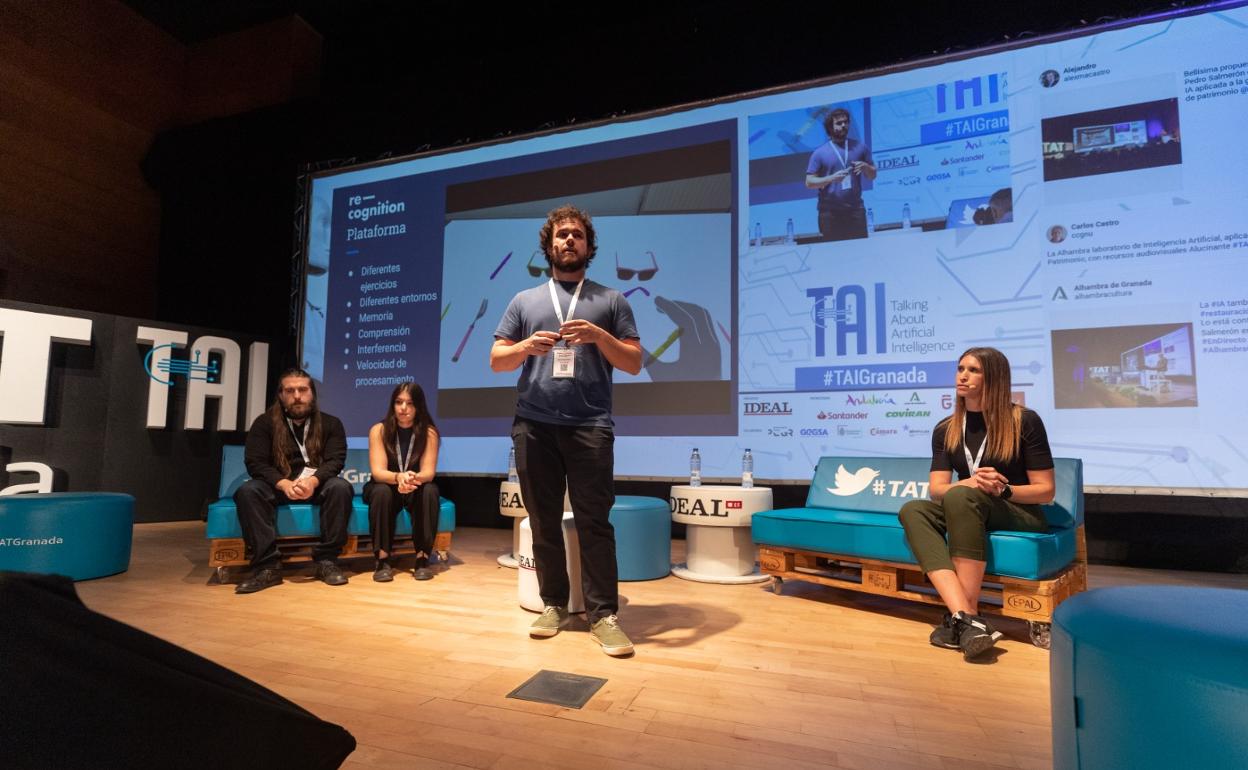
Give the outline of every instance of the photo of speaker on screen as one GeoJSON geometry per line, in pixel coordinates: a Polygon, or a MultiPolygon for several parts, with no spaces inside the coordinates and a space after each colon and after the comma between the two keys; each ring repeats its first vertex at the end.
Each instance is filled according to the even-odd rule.
{"type": "Polygon", "coordinates": [[[851,117],[848,110],[838,107],[828,111],[822,122],[829,140],[811,153],[806,171],[805,186],[819,191],[817,206],[819,231],[824,240],[847,240],[867,237],[867,217],[862,198],[863,180],[875,180],[877,173],[869,147],[863,142],[850,137],[851,117]]]}
{"type": "Polygon", "coordinates": [[[1059,409],[1100,408],[1197,407],[1197,393],[1191,323],[1180,323],[1056,330],[1051,333],[1054,367],[1054,406],[1059,409]]]}

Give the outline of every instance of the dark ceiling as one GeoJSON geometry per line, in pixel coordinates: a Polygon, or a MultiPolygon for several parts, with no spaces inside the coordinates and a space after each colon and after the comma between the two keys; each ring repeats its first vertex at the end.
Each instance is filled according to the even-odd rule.
{"type": "Polygon", "coordinates": [[[439,147],[719,97],[1077,28],[1105,21],[1200,5],[1194,2],[1145,3],[1116,0],[926,3],[900,2],[830,3],[824,12],[810,11],[815,4],[694,2],[586,3],[579,7],[549,1],[493,6],[460,2],[391,0],[124,0],[130,7],[188,44],[296,13],[324,38],[321,106],[376,126],[387,144],[374,149],[404,152],[426,146],[439,147]]]}

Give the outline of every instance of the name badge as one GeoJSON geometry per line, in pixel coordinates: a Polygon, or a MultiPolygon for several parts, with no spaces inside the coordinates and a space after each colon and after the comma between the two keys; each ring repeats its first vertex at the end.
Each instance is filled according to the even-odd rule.
{"type": "Polygon", "coordinates": [[[852,189],[852,174],[848,174],[841,180],[840,189],[843,190],[848,191],[852,189]]]}
{"type": "Polygon", "coordinates": [[[317,469],[313,467],[305,466],[300,473],[296,480],[300,480],[314,476],[317,469]]]}
{"type": "Polygon", "coordinates": [[[553,355],[553,378],[574,378],[575,351],[567,347],[562,348],[557,348],[552,351],[553,355]]]}

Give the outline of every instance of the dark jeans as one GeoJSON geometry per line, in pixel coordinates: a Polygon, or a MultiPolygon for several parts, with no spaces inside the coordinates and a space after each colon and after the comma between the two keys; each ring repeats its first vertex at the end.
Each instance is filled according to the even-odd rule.
{"type": "Polygon", "coordinates": [[[1001,530],[1044,533],[1049,528],[1039,505],[1016,504],[966,486],[952,486],[940,501],[922,500],[908,501],[900,510],[899,517],[906,534],[907,541],[925,573],[941,569],[954,570],[953,557],[965,558],[977,561],[986,561],[987,532],[1001,530]]]}
{"type": "Polygon", "coordinates": [[[567,607],[570,593],[562,526],[565,478],[579,541],[583,594],[589,622],[618,613],[618,573],[613,526],[609,523],[609,512],[615,500],[613,482],[613,430],[608,427],[563,426],[516,418],[512,430],[522,497],[528,511],[533,537],[533,549],[540,594],[545,605],[567,607]]]}
{"type": "Polygon", "coordinates": [[[233,495],[245,541],[252,555],[251,564],[254,569],[277,568],[280,564],[280,556],[276,543],[276,507],[281,504],[300,503],[319,505],[321,541],[313,548],[313,560],[335,560],[347,542],[348,522],[354,493],[351,484],[338,476],[320,484],[309,500],[293,501],[266,482],[254,479],[245,482],[233,495]]]}
{"type": "Polygon", "coordinates": [[[363,499],[368,504],[370,532],[374,554],[384,551],[392,555],[396,521],[400,510],[406,509],[411,517],[413,545],[417,553],[422,552],[427,556],[431,553],[436,533],[440,506],[438,486],[431,482],[423,484],[412,493],[399,494],[397,486],[370,481],[363,489],[363,499]]]}
{"type": "Polygon", "coordinates": [[[822,210],[818,211],[818,221],[820,232],[825,240],[840,240],[859,239],[868,237],[865,208],[860,207],[855,209],[847,208],[822,210]]]}

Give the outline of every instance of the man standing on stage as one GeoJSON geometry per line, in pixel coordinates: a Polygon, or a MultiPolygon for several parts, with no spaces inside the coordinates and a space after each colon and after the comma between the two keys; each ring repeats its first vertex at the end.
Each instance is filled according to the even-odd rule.
{"type": "Polygon", "coordinates": [[[344,465],[347,451],[345,431],[340,419],[319,411],[314,382],[304,370],[290,369],[280,375],[276,401],[254,421],[246,437],[244,460],[251,478],[234,493],[240,525],[252,558],[253,575],[236,587],[236,594],[254,593],[283,582],[276,540],[276,508],[280,503],[301,502],[320,505],[321,540],[313,549],[316,577],[331,586],[344,585],[349,581],[335,561],[346,542],[353,495],[352,485],[338,476],[344,465]]]}
{"type": "Polygon", "coordinates": [[[632,654],[633,645],[618,624],[618,584],[614,530],[607,517],[614,502],[613,471],[612,369],[618,368],[635,375],[641,370],[642,350],[632,311],[622,293],[585,279],[586,270],[597,250],[596,235],[589,215],[567,204],[551,212],[538,235],[552,280],[514,296],[495,332],[490,363],[496,373],[520,369],[516,415],[512,431],[522,495],[532,527],[534,558],[544,610],[530,628],[531,637],[554,637],[567,620],[570,590],[562,528],[565,477],[579,541],[583,594],[592,636],[609,656],[632,654]]]}
{"type": "Polygon", "coordinates": [[[825,240],[841,240],[866,238],[868,225],[862,198],[862,179],[874,180],[877,174],[869,148],[862,142],[849,138],[850,116],[848,111],[839,107],[832,110],[825,116],[824,126],[830,141],[815,150],[810,157],[805,182],[807,188],[818,190],[818,220],[820,232],[825,240]]]}

